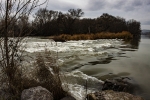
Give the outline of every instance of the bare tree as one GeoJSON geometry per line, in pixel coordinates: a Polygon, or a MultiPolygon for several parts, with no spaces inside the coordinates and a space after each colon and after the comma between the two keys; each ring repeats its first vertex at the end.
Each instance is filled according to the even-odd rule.
{"type": "Polygon", "coordinates": [[[59,13],[58,11],[48,10],[46,8],[42,8],[40,9],[35,13],[34,18],[35,18],[33,22],[33,25],[35,29],[37,32],[36,34],[44,36],[49,35],[53,32],[54,33],[55,33],[57,29],[58,32],[58,26],[57,28],[58,24],[58,23],[57,21],[59,13]]]}
{"type": "Polygon", "coordinates": [[[59,18],[59,19],[61,22],[64,28],[63,32],[64,30],[64,33],[69,34],[74,34],[72,33],[73,29],[73,26],[76,20],[83,16],[84,15],[84,11],[83,13],[82,9],[70,9],[69,8],[68,13],[64,14],[60,13],[59,18]]]}
{"type": "Polygon", "coordinates": [[[26,16],[30,16],[32,11],[37,7],[46,3],[48,1],[46,0],[45,1],[40,3],[40,1],[38,0],[0,0],[0,18],[1,22],[0,33],[1,37],[0,38],[0,56],[1,54],[0,63],[0,68],[3,75],[1,75],[1,79],[6,80],[5,82],[5,86],[10,89],[9,90],[9,91],[13,96],[17,96],[20,94],[21,90],[21,84],[20,86],[21,80],[21,71],[20,73],[18,66],[19,68],[21,54],[19,55],[18,55],[20,44],[21,46],[21,40],[24,39],[20,36],[27,34],[28,34],[32,31],[24,27],[27,25],[28,17],[26,16]],[[16,25],[19,24],[19,28],[17,27],[16,29],[16,25]]]}

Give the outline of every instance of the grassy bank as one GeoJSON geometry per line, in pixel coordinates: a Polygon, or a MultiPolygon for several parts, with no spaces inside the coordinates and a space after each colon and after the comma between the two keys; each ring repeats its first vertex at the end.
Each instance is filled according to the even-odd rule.
{"type": "Polygon", "coordinates": [[[126,31],[124,31],[120,33],[113,33],[105,32],[93,34],[78,34],[70,35],[64,34],[57,36],[54,37],[54,40],[57,41],[61,41],[76,40],[88,40],[103,39],[117,39],[115,38],[119,39],[123,39],[127,40],[128,39],[132,39],[133,38],[132,34],[126,31]]]}

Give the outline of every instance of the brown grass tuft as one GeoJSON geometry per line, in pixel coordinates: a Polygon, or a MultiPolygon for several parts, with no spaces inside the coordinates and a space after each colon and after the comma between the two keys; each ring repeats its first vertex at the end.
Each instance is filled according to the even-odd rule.
{"type": "MultiPolygon", "coordinates": [[[[41,86],[45,88],[50,91],[53,95],[54,96],[54,100],[59,100],[67,95],[67,93],[63,90],[62,85],[62,83],[59,76],[60,70],[56,63],[56,59],[47,52],[48,53],[43,56],[39,54],[33,66],[34,66],[34,70],[30,71],[29,76],[28,75],[24,75],[21,73],[21,69],[18,69],[18,67],[12,67],[17,69],[15,69],[15,74],[13,80],[8,82],[12,82],[11,89],[8,87],[7,87],[3,89],[5,93],[17,93],[14,95],[8,94],[8,95],[1,97],[0,98],[2,98],[2,100],[20,100],[21,94],[24,89],[27,89],[33,87],[41,86]]],[[[5,82],[5,76],[1,76],[4,77],[3,80],[0,80],[4,83],[8,84],[7,79],[5,82]]],[[[13,71],[13,69],[5,69],[8,71],[13,71]]]]}
{"type": "Polygon", "coordinates": [[[105,32],[93,34],[78,34],[70,35],[64,34],[57,36],[53,37],[55,38],[53,39],[61,42],[63,41],[74,40],[88,40],[103,39],[117,39],[115,38],[119,39],[123,39],[127,40],[128,39],[132,39],[133,38],[132,34],[126,31],[124,31],[120,33],[113,33],[105,32]]]}
{"type": "Polygon", "coordinates": [[[55,100],[59,100],[64,97],[66,96],[66,92],[63,90],[62,86],[62,82],[61,82],[59,74],[60,70],[58,66],[56,64],[56,58],[55,60],[53,56],[53,58],[50,56],[43,57],[40,55],[38,55],[36,60],[37,68],[36,77],[38,78],[40,86],[41,86],[47,89],[52,93],[53,93],[54,98],[55,100]]]}

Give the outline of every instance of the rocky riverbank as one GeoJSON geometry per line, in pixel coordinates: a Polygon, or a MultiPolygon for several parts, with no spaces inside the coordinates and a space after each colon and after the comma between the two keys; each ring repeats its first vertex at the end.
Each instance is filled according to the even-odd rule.
{"type": "Polygon", "coordinates": [[[111,90],[106,90],[104,91],[92,93],[87,95],[87,100],[144,100],[144,99],[138,96],[133,95],[125,92],[118,92],[111,90]]]}
{"type": "MultiPolygon", "coordinates": [[[[138,96],[133,95],[125,92],[118,92],[111,90],[104,90],[106,91],[97,92],[88,94],[87,96],[87,100],[144,100],[144,99],[138,96]]],[[[21,100],[54,100],[53,97],[52,93],[51,93],[46,89],[40,86],[36,87],[35,87],[28,89],[27,89],[23,91],[21,96],[21,100]]],[[[71,96],[67,96],[61,99],[62,100],[77,100],[73,97],[71,96]]]]}

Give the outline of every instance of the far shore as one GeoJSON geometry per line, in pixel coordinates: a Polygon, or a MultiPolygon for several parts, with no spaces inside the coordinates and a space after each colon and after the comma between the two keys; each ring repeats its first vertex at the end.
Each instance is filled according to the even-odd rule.
{"type": "Polygon", "coordinates": [[[133,36],[130,32],[124,31],[123,32],[117,33],[104,32],[100,33],[93,34],[89,33],[91,34],[72,34],[74,35],[63,34],[56,36],[42,37],[44,38],[53,39],[54,41],[58,41],[63,42],[71,40],[89,40],[104,39],[120,39],[129,40],[133,38],[133,36]]]}

